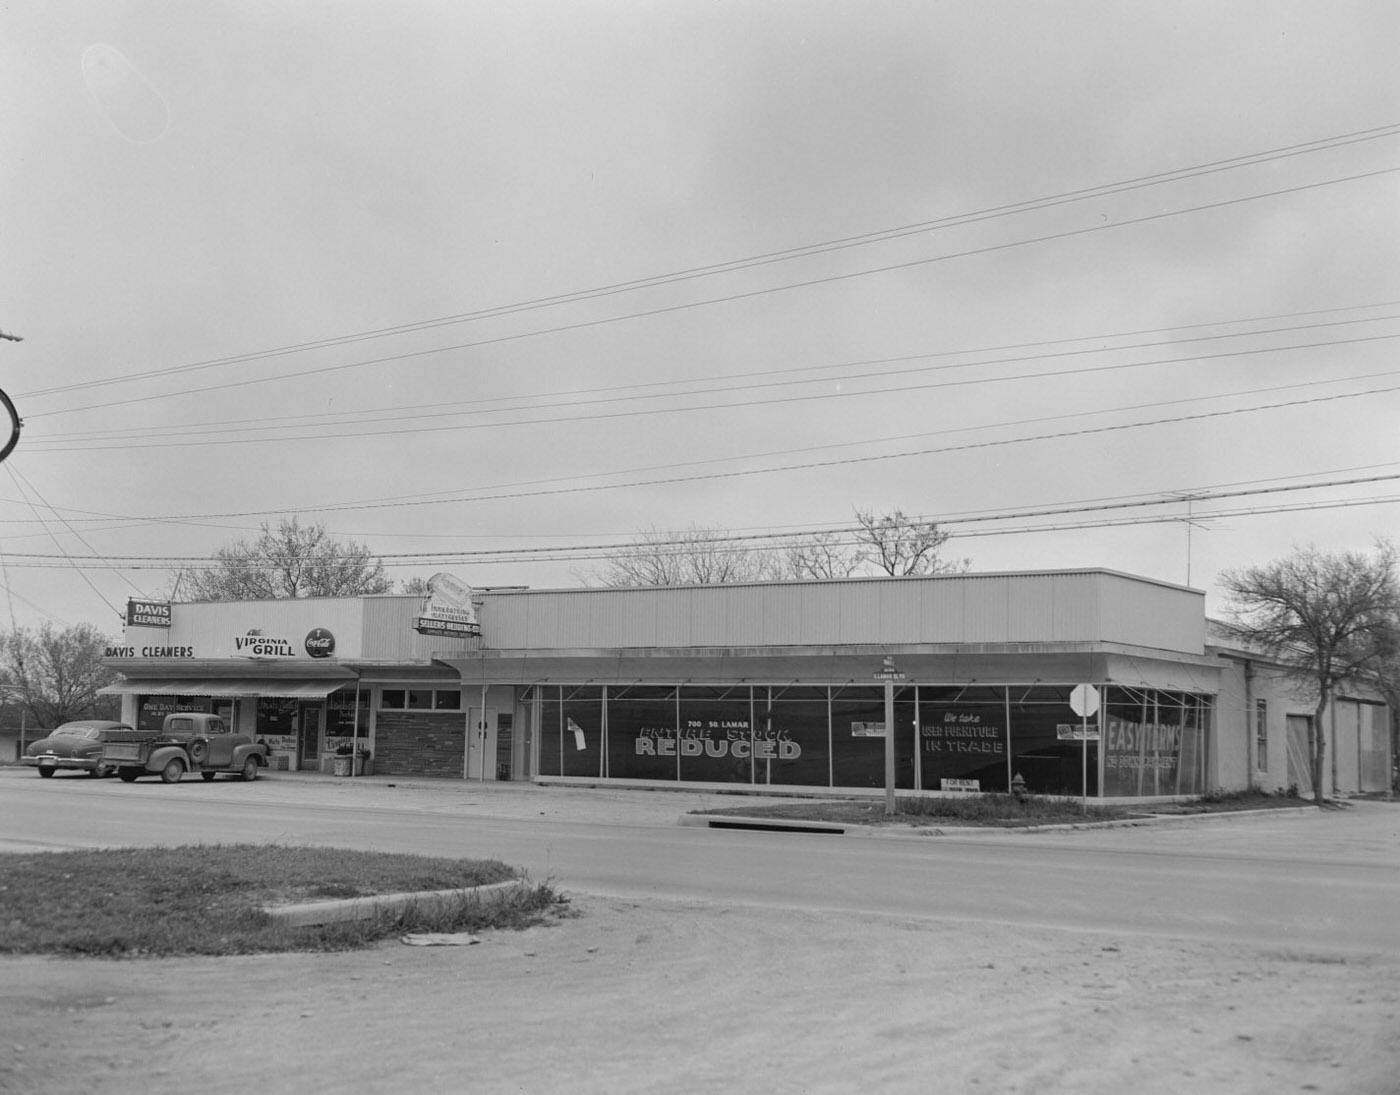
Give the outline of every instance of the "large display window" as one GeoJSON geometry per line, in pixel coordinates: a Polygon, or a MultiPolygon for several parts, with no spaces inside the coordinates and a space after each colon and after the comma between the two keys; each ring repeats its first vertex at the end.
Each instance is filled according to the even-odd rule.
{"type": "Polygon", "coordinates": [[[1098,718],[1084,719],[1074,713],[1069,701],[1073,685],[1037,686],[1009,689],[1008,700],[1012,772],[1022,777],[1028,793],[1064,796],[1098,795],[1098,718]]]}
{"type": "Polygon", "coordinates": [[[679,689],[678,726],[679,779],[686,781],[752,783],[755,760],[752,691],[748,686],[692,686],[679,689]]]}
{"type": "Polygon", "coordinates": [[[754,783],[762,785],[831,786],[830,751],[830,701],[828,688],[792,686],[755,689],[755,734],[754,783]]]}
{"type": "MultiPolygon", "coordinates": [[[[842,787],[885,787],[885,691],[883,686],[853,686],[831,690],[831,785],[842,787]]],[[[914,687],[902,687],[895,691],[896,765],[896,787],[906,789],[915,788],[915,737],[917,710],[914,687]]]]}
{"type": "Polygon", "coordinates": [[[549,686],[538,689],[538,705],[540,721],[538,774],[560,776],[601,776],[602,759],[603,689],[599,686],[549,686]]]}
{"type": "MultiPolygon", "coordinates": [[[[542,686],[536,690],[539,730],[538,775],[760,786],[874,788],[885,786],[884,688],[877,685],[824,686],[647,684],[619,686],[542,686]]],[[[1075,714],[1069,702],[1073,684],[1014,686],[902,685],[895,693],[896,788],[940,792],[1009,792],[1017,775],[1030,793],[1074,797],[1103,794],[1114,796],[1203,794],[1212,698],[1204,695],[1103,686],[1100,714],[1086,719],[1075,714]]]]}
{"type": "Polygon", "coordinates": [[[671,686],[637,685],[633,686],[611,686],[607,692],[605,731],[607,746],[607,774],[613,778],[660,780],[679,780],[680,753],[678,728],[677,687],[671,686]]]}
{"type": "Polygon", "coordinates": [[[918,758],[921,789],[943,791],[988,791],[1005,792],[1010,789],[1010,735],[1008,702],[1005,688],[967,687],[923,687],[919,688],[918,723],[918,758]]]}
{"type": "Polygon", "coordinates": [[[1200,795],[1205,793],[1205,765],[1211,710],[1209,698],[1188,693],[1109,687],[1104,713],[1104,794],[1114,796],[1200,795]]]}

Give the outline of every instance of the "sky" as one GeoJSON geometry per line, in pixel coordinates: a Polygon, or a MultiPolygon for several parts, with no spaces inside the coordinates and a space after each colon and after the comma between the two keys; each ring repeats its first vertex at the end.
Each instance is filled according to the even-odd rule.
{"type": "Polygon", "coordinates": [[[328,3],[35,0],[0,8],[0,332],[0,382],[25,424],[0,473],[0,571],[10,626],[91,624],[115,636],[128,599],[168,595],[174,570],[292,515],[371,548],[399,581],[447,570],[475,586],[596,584],[600,550],[654,530],[704,527],[757,536],[849,527],[857,510],[938,520],[974,572],[1103,567],[1206,590],[1208,612],[1221,612],[1218,575],[1306,548],[1369,551],[1378,537],[1399,539],[1400,11],[1390,0],[1029,4],[996,0],[328,3]]]}

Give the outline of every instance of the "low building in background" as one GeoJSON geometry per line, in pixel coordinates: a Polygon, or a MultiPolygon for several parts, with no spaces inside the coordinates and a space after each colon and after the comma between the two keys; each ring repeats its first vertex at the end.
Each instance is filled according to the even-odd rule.
{"type": "MultiPolygon", "coordinates": [[[[173,604],[162,627],[130,626],[106,661],[121,672],[122,719],[153,726],[172,710],[210,710],[270,744],[273,769],[329,771],[337,754],[367,752],[375,775],[789,791],[863,791],[884,787],[885,671],[891,663],[901,675],[893,695],[897,787],[906,792],[1008,791],[1018,775],[1033,793],[1124,799],[1199,795],[1207,791],[1290,786],[1286,719],[1310,709],[1285,702],[1270,670],[1210,644],[1201,591],[1106,569],[621,589],[484,589],[459,597],[451,619],[416,596],[173,604]],[[1258,701],[1266,701],[1266,737],[1257,738],[1258,701]]],[[[1339,759],[1331,792],[1364,791],[1390,768],[1385,709],[1368,696],[1339,700],[1333,732],[1339,759]]]]}

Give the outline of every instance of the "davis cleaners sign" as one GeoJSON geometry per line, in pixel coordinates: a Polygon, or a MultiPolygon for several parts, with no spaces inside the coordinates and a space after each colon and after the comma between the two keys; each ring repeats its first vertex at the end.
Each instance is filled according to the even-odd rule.
{"type": "Polygon", "coordinates": [[[155,627],[168,629],[172,626],[171,613],[170,603],[130,600],[127,606],[126,627],[155,627]]]}

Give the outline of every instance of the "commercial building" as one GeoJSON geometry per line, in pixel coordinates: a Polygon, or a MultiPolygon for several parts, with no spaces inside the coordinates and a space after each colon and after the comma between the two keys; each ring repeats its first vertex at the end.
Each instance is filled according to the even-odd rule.
{"type": "MultiPolygon", "coordinates": [[[[1288,786],[1288,718],[1311,713],[1261,661],[1210,646],[1201,591],[1106,570],[1067,571],[652,588],[475,591],[441,574],[429,599],[395,596],[140,606],[107,662],[121,671],[122,718],[151,727],[172,709],[214,710],[271,744],[276,768],[320,770],[341,748],[365,748],[375,774],[800,791],[883,788],[886,684],[892,670],[897,787],[907,791],[1006,791],[1018,775],[1032,792],[1118,799],[1182,795],[1254,785],[1288,786]]],[[[1363,790],[1389,769],[1388,712],[1372,696],[1338,703],[1333,740],[1358,758],[1336,768],[1336,791],[1363,790]]]]}

